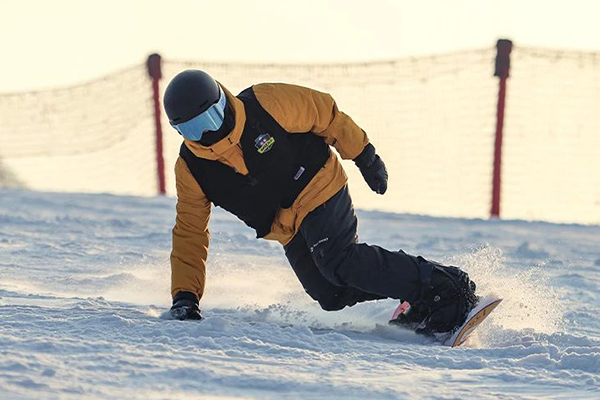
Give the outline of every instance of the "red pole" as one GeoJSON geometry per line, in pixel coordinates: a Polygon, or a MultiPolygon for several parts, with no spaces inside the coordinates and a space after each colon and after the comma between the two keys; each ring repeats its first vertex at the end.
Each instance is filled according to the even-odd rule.
{"type": "Polygon", "coordinates": [[[151,54],[148,58],[147,63],[148,73],[152,80],[153,99],[154,107],[154,114],[156,145],[156,159],[158,183],[158,192],[161,196],[166,194],[165,175],[163,152],[163,143],[161,119],[161,113],[159,89],[159,82],[162,77],[161,64],[161,56],[158,54],[151,54]]]}
{"type": "Polygon", "coordinates": [[[501,179],[503,131],[504,124],[506,91],[507,79],[509,77],[510,63],[510,55],[512,48],[512,44],[511,40],[501,39],[497,43],[497,52],[494,76],[500,77],[497,107],[497,116],[495,138],[492,197],[491,214],[491,218],[500,218],[500,213],[501,179]]]}

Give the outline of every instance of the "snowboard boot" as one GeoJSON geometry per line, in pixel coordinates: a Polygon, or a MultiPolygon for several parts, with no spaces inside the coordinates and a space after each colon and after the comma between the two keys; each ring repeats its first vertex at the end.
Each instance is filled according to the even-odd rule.
{"type": "Polygon", "coordinates": [[[455,267],[446,266],[417,257],[421,270],[422,286],[420,298],[412,303],[402,302],[392,317],[391,324],[398,324],[414,330],[418,333],[428,335],[454,331],[464,323],[469,313],[477,304],[478,298],[475,294],[476,285],[469,278],[467,273],[455,267]]]}

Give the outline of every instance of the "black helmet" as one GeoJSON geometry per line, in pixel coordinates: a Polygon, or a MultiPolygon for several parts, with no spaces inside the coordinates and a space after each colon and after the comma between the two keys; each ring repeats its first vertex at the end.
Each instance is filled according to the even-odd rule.
{"type": "Polygon", "coordinates": [[[175,76],[167,86],[164,96],[164,107],[171,125],[176,125],[189,120],[200,114],[219,101],[221,91],[216,81],[208,74],[200,70],[186,70],[175,76]]]}

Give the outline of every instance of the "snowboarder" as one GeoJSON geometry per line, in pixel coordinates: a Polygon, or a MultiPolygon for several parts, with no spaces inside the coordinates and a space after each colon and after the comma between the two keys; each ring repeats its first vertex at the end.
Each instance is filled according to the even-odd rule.
{"type": "Polygon", "coordinates": [[[305,290],[325,310],[337,310],[369,300],[392,298],[410,303],[410,313],[401,313],[396,321],[423,333],[448,332],[461,325],[477,301],[474,284],[465,272],[398,251],[390,251],[381,247],[357,242],[357,222],[347,184],[347,177],[336,154],[329,147],[334,147],[343,159],[352,159],[373,191],[382,195],[386,192],[388,175],[384,164],[363,130],[347,115],[340,111],[331,95],[304,87],[280,83],[261,83],[246,89],[236,96],[206,73],[199,70],[186,70],[174,77],[165,91],[164,106],[170,123],[184,138],[176,164],[177,214],[171,255],[173,304],[169,312],[174,319],[202,319],[199,303],[205,289],[205,272],[209,243],[208,225],[212,203],[234,214],[255,231],[257,238],[279,241],[283,245],[287,259],[305,290]]]}

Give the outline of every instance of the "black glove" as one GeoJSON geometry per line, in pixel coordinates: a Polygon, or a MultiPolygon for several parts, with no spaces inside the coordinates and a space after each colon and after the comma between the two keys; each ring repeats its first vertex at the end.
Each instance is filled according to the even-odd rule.
{"type": "Polygon", "coordinates": [[[359,169],[369,187],[375,192],[379,194],[384,194],[387,189],[388,174],[385,165],[381,159],[376,153],[374,146],[369,143],[365,148],[361,154],[354,159],[355,164],[359,169]]]}
{"type": "Polygon", "coordinates": [[[173,319],[182,320],[202,320],[201,311],[199,308],[199,302],[197,296],[193,293],[189,292],[185,292],[179,291],[173,299],[173,305],[169,311],[170,314],[173,319]]]}

